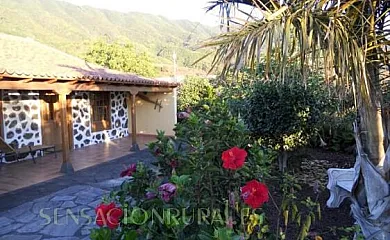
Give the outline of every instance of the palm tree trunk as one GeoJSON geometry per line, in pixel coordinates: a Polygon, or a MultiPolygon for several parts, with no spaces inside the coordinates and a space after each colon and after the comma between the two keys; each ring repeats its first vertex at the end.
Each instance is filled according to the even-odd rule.
{"type": "Polygon", "coordinates": [[[369,76],[371,80],[371,84],[368,90],[369,96],[365,99],[363,99],[362,94],[359,94],[359,100],[360,130],[361,128],[360,136],[362,140],[363,150],[368,156],[371,162],[376,166],[380,168],[383,167],[384,162],[385,150],[385,140],[384,127],[382,115],[382,96],[380,88],[380,80],[377,66],[371,64],[366,66],[369,68],[369,76]]]}
{"type": "Polygon", "coordinates": [[[379,167],[383,166],[383,158],[385,154],[384,145],[384,136],[382,118],[381,109],[370,104],[364,104],[367,106],[362,106],[359,113],[360,115],[360,121],[361,137],[364,151],[368,156],[371,161],[374,165],[379,167]]]}
{"type": "Polygon", "coordinates": [[[355,187],[351,197],[352,204],[351,206],[352,214],[361,228],[364,236],[368,239],[379,240],[386,240],[390,239],[390,232],[387,230],[390,217],[388,210],[390,202],[388,198],[389,194],[388,176],[387,171],[389,166],[384,162],[389,160],[385,158],[385,145],[387,134],[384,134],[385,131],[381,108],[382,104],[382,95],[380,89],[380,80],[377,67],[368,65],[371,84],[368,90],[368,97],[363,99],[364,90],[358,93],[360,121],[360,136],[356,137],[358,152],[355,165],[355,187]],[[366,208],[368,211],[361,210],[366,208]],[[363,154],[361,150],[368,155],[363,154]]]}
{"type": "MultiPolygon", "coordinates": [[[[383,124],[384,120],[382,118],[382,94],[380,85],[379,64],[376,62],[371,62],[366,65],[367,75],[370,85],[366,86],[368,89],[367,101],[361,105],[361,116],[363,117],[362,126],[365,131],[364,137],[364,141],[362,141],[363,149],[367,154],[371,162],[380,169],[384,166],[385,147],[384,130],[383,124]]],[[[375,34],[376,30],[376,15],[371,13],[378,7],[379,1],[372,1],[371,4],[367,4],[364,12],[363,13],[370,22],[366,27],[369,29],[367,38],[370,39],[371,44],[377,43],[375,34]]],[[[373,49],[371,54],[377,53],[377,49],[373,49]]],[[[384,173],[382,173],[383,177],[384,173]]]]}

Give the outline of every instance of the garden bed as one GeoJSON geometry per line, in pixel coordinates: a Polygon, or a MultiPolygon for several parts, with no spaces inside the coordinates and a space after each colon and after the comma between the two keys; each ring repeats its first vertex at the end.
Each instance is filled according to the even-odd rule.
{"type": "Polygon", "coordinates": [[[159,171],[154,171],[141,163],[131,165],[119,175],[133,177],[133,181],[124,182],[119,191],[113,191],[96,210],[97,214],[97,225],[102,227],[91,232],[91,238],[95,240],[116,239],[183,239],[221,240],[262,239],[297,239],[301,240],[314,239],[346,239],[353,233],[344,231],[354,225],[347,202],[340,209],[327,209],[326,204],[329,194],[326,185],[328,181],[327,172],[329,168],[350,168],[354,163],[353,155],[332,152],[322,149],[297,149],[298,145],[293,148],[283,148],[290,151],[287,171],[282,175],[277,166],[277,156],[286,155],[286,151],[282,152],[276,148],[268,147],[261,139],[255,140],[243,122],[232,115],[225,102],[214,99],[194,110],[175,128],[176,137],[172,138],[159,131],[155,142],[149,144],[149,148],[156,157],[155,164],[159,171]]]}
{"type": "MultiPolygon", "coordinates": [[[[303,201],[309,196],[312,200],[317,198],[321,208],[321,220],[317,219],[311,227],[310,236],[321,236],[324,240],[329,239],[341,239],[348,236],[350,240],[354,233],[347,232],[349,227],[353,226],[354,221],[350,213],[350,204],[347,199],[339,208],[334,209],[326,207],[326,203],[329,197],[329,190],[325,188],[328,181],[327,173],[327,169],[332,168],[349,168],[353,167],[355,160],[354,156],[350,154],[329,151],[324,149],[308,149],[301,149],[292,155],[289,160],[289,170],[294,172],[303,189],[297,195],[298,200],[303,201]],[[318,193],[315,192],[318,187],[318,193]]],[[[277,210],[271,203],[267,209],[267,215],[271,224],[274,229],[277,222],[277,210]]],[[[280,205],[281,200],[281,196],[277,180],[269,185],[271,194],[273,195],[276,202],[280,205]]],[[[295,236],[299,233],[293,233],[299,229],[291,226],[289,229],[291,236],[295,236]]]]}

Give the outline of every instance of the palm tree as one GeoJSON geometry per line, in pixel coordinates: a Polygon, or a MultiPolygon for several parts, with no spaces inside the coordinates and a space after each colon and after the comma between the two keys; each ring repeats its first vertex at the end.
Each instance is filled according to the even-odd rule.
{"type": "MultiPolygon", "coordinates": [[[[324,72],[326,80],[331,81],[344,88],[352,87],[360,117],[358,135],[363,147],[361,154],[366,153],[367,159],[379,174],[377,178],[383,178],[388,184],[389,178],[387,162],[389,159],[385,158],[385,148],[388,142],[382,111],[383,101],[381,85],[386,79],[382,74],[386,66],[390,68],[390,54],[389,50],[390,42],[390,0],[218,0],[211,2],[210,10],[219,6],[228,23],[228,31],[207,42],[204,46],[216,48],[212,68],[223,65],[222,75],[229,71],[238,72],[243,65],[255,70],[261,54],[265,54],[266,67],[265,76],[269,75],[271,70],[270,65],[272,57],[280,64],[279,76],[284,79],[286,63],[294,61],[300,64],[302,79],[306,81],[306,68],[324,72]],[[232,8],[248,19],[242,20],[232,19],[232,8]],[[240,9],[240,5],[247,5],[252,8],[250,12],[240,9]]],[[[357,205],[361,208],[368,205],[370,211],[373,215],[373,205],[377,206],[389,192],[388,186],[383,189],[373,189],[368,187],[366,182],[362,181],[365,185],[354,186],[356,196],[362,188],[368,202],[358,199],[357,205]],[[382,197],[373,200],[369,198],[377,193],[382,197]]],[[[380,238],[370,231],[363,230],[367,238],[378,239],[390,239],[390,233],[384,229],[390,221],[390,215],[383,210],[380,215],[382,227],[378,229],[384,237],[380,238]]],[[[365,224],[373,224],[368,218],[369,212],[365,224]]],[[[375,226],[381,225],[375,222],[375,226]]],[[[390,208],[388,203],[386,209],[390,208]]]]}

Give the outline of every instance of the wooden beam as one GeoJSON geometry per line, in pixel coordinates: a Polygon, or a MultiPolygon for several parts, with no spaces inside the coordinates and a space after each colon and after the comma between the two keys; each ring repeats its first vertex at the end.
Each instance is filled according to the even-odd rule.
{"type": "Polygon", "coordinates": [[[34,82],[24,83],[21,81],[0,81],[0,89],[19,90],[45,90],[54,91],[67,90],[67,86],[63,84],[59,86],[59,83],[49,84],[45,82],[34,82]]]}
{"type": "Polygon", "coordinates": [[[34,78],[26,78],[28,79],[24,79],[18,80],[24,83],[28,83],[34,80],[32,79],[34,78]]]}
{"type": "Polygon", "coordinates": [[[130,150],[131,151],[139,151],[139,147],[137,143],[137,139],[136,120],[136,94],[131,93],[130,95],[131,97],[131,120],[132,128],[131,132],[132,138],[132,146],[130,150]]]}
{"type": "Polygon", "coordinates": [[[67,84],[72,85],[77,83],[78,82],[80,81],[78,80],[73,80],[75,81],[71,81],[67,82],[67,84]]]}
{"type": "Polygon", "coordinates": [[[68,125],[69,141],[69,148],[71,152],[74,147],[74,140],[73,125],[73,121],[72,110],[71,103],[72,99],[71,98],[67,98],[67,115],[68,125]]]}
{"type": "Polygon", "coordinates": [[[46,82],[30,82],[27,84],[20,81],[6,81],[2,80],[0,83],[0,89],[21,90],[49,90],[58,92],[59,91],[115,91],[138,92],[172,92],[173,88],[168,87],[140,86],[141,87],[135,86],[123,86],[103,84],[76,83],[75,84],[63,83],[58,82],[50,84],[46,82]]]}
{"type": "Polygon", "coordinates": [[[74,170],[70,160],[70,147],[69,138],[68,123],[67,104],[67,100],[66,95],[69,93],[65,92],[59,92],[60,113],[61,117],[61,128],[62,150],[62,165],[60,171],[62,173],[70,173],[74,172],[74,170]]]}
{"type": "Polygon", "coordinates": [[[46,83],[51,84],[55,83],[55,81],[56,83],[58,79],[53,79],[46,81],[46,83]]]}

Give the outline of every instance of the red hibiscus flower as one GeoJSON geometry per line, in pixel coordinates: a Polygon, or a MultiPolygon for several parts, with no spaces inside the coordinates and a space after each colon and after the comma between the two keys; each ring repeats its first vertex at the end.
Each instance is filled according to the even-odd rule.
{"type": "Polygon", "coordinates": [[[136,172],[136,164],[134,163],[135,164],[131,164],[130,167],[125,170],[121,172],[120,177],[131,176],[132,176],[133,173],[136,172]]]}
{"type": "Polygon", "coordinates": [[[120,208],[115,206],[115,203],[111,202],[113,203],[107,204],[101,204],[95,209],[96,215],[96,224],[101,227],[106,226],[111,229],[115,229],[119,226],[120,220],[123,214],[123,210],[120,208]]]}
{"type": "Polygon", "coordinates": [[[269,198],[268,192],[269,192],[267,187],[265,184],[261,183],[256,180],[252,180],[248,182],[247,181],[246,185],[241,188],[241,196],[245,203],[254,209],[261,207],[265,202],[268,202],[269,198]]]}
{"type": "Polygon", "coordinates": [[[247,152],[243,149],[241,149],[237,147],[234,147],[230,149],[225,151],[222,153],[223,167],[226,169],[230,169],[235,170],[240,168],[244,165],[245,159],[247,156],[247,152]]]}

